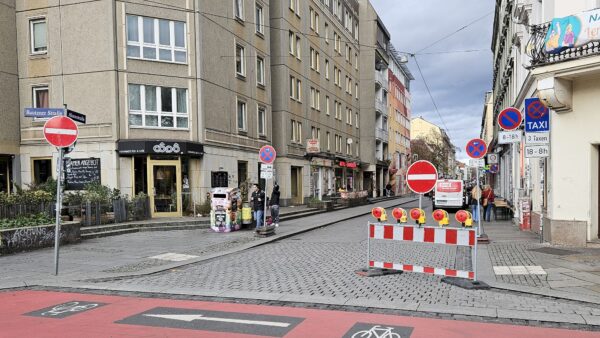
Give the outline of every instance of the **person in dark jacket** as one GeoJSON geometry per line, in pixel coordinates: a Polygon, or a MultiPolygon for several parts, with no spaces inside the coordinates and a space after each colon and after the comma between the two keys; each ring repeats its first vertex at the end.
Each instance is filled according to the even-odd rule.
{"type": "Polygon", "coordinates": [[[253,186],[253,191],[251,197],[253,204],[253,211],[254,217],[256,221],[256,228],[263,226],[263,221],[265,205],[265,194],[256,183],[253,186]]]}
{"type": "Polygon", "coordinates": [[[280,194],[279,187],[276,183],[271,194],[270,200],[269,204],[270,204],[271,215],[273,223],[274,223],[275,227],[279,227],[279,214],[280,194]]]}

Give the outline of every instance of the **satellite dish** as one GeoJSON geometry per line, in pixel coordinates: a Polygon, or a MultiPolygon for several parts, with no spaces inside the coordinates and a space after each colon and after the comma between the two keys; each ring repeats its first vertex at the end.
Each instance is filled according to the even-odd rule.
{"type": "Polygon", "coordinates": [[[353,142],[354,141],[350,138],[348,138],[347,141],[348,144],[352,144],[353,142]]]}

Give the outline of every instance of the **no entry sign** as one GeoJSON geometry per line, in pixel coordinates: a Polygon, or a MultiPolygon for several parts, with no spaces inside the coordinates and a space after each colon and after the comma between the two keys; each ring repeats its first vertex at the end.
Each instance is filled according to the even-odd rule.
{"type": "Polygon", "coordinates": [[[467,143],[466,148],[467,155],[472,158],[477,159],[483,158],[486,155],[487,151],[487,146],[485,142],[481,139],[472,139],[467,143]]]}
{"type": "Polygon", "coordinates": [[[407,172],[406,177],[406,181],[408,186],[413,192],[417,193],[422,194],[426,193],[430,191],[434,188],[438,178],[437,170],[433,164],[427,161],[420,160],[414,163],[410,166],[407,172]]]}
{"type": "Polygon", "coordinates": [[[77,139],[78,135],[78,128],[75,122],[70,118],[63,116],[57,116],[48,120],[44,125],[43,132],[47,142],[56,147],[63,148],[71,146],[77,139]]]}
{"type": "Polygon", "coordinates": [[[259,151],[259,158],[262,163],[269,164],[273,163],[276,157],[276,152],[275,150],[272,146],[268,145],[264,145],[259,151]]]}
{"type": "Polygon", "coordinates": [[[508,131],[513,130],[517,128],[521,125],[522,120],[522,116],[521,112],[517,109],[512,107],[510,107],[501,111],[498,117],[498,125],[503,129],[508,131]]]}

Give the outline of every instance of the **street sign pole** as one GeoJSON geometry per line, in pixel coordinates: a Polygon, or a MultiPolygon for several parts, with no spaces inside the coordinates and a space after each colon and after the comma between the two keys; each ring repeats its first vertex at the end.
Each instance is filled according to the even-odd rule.
{"type": "Polygon", "coordinates": [[[477,205],[478,219],[478,223],[477,238],[481,237],[481,232],[482,234],[481,227],[481,222],[482,214],[480,204],[482,195],[482,191],[480,185],[480,169],[478,166],[477,171],[477,185],[479,193],[479,198],[477,198],[477,205]]]}
{"type": "Polygon", "coordinates": [[[55,275],[58,276],[59,266],[59,257],[60,235],[61,218],[62,198],[62,179],[63,165],[64,149],[59,147],[58,170],[57,182],[56,201],[55,240],[54,251],[55,275]]]}

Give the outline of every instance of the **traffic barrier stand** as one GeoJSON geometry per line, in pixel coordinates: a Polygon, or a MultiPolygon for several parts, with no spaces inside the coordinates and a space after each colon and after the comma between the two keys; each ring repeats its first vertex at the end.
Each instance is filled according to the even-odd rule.
{"type": "Polygon", "coordinates": [[[422,273],[443,276],[442,282],[468,289],[489,289],[488,285],[477,280],[477,230],[472,228],[453,228],[429,226],[423,226],[418,222],[424,215],[412,215],[414,208],[411,212],[411,218],[416,219],[417,225],[370,223],[368,225],[367,256],[368,268],[356,272],[360,275],[369,277],[380,276],[394,273],[411,272],[422,273]],[[371,239],[399,241],[440,245],[466,246],[471,248],[472,271],[408,264],[393,262],[379,261],[371,259],[371,239]]]}

